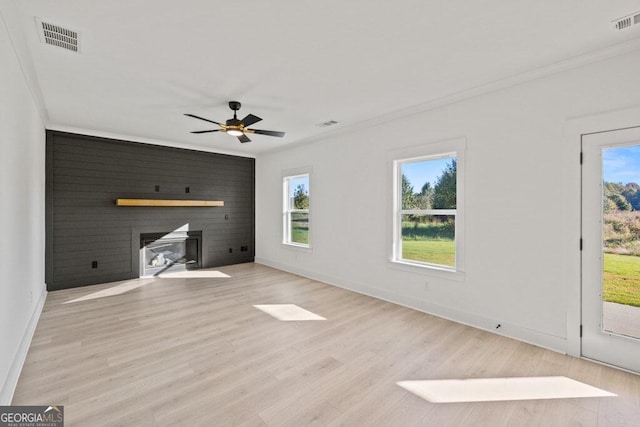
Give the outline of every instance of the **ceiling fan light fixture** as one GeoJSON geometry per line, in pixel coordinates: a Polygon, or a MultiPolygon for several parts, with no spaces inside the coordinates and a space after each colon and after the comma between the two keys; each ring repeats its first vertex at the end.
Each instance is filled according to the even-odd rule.
{"type": "Polygon", "coordinates": [[[239,136],[243,135],[243,132],[241,130],[237,129],[229,129],[225,132],[228,134],[234,136],[239,136]]]}
{"type": "Polygon", "coordinates": [[[233,112],[233,118],[228,119],[224,124],[198,116],[189,113],[185,113],[186,116],[218,125],[220,127],[215,129],[196,131],[190,132],[197,134],[217,132],[223,132],[235,137],[243,144],[252,141],[246,134],[256,134],[284,138],[285,132],[249,128],[248,127],[258,122],[262,121],[262,119],[252,114],[249,114],[241,120],[237,118],[237,112],[241,106],[240,102],[234,101],[230,101],[229,106],[233,112]]]}

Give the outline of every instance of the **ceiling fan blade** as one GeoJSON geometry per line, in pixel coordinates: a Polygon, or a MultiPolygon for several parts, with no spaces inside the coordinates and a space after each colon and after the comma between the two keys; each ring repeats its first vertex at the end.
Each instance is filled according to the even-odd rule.
{"type": "Polygon", "coordinates": [[[246,143],[251,141],[245,134],[241,134],[243,135],[237,137],[240,142],[242,143],[246,143]]]}
{"type": "Polygon", "coordinates": [[[241,124],[246,127],[250,126],[262,120],[261,118],[251,114],[248,114],[243,120],[242,118],[241,124]]]}
{"type": "Polygon", "coordinates": [[[191,114],[186,113],[183,115],[187,116],[201,120],[205,121],[219,125],[221,125],[221,124],[215,121],[214,121],[204,118],[191,114]]]}
{"type": "Polygon", "coordinates": [[[283,137],[285,134],[285,132],[275,131],[266,130],[252,129],[246,129],[252,133],[264,135],[279,137],[283,137]]]}
{"type": "Polygon", "coordinates": [[[197,131],[193,131],[190,133],[197,134],[208,133],[213,132],[217,132],[221,130],[222,129],[215,129],[213,130],[207,130],[197,131]]]}

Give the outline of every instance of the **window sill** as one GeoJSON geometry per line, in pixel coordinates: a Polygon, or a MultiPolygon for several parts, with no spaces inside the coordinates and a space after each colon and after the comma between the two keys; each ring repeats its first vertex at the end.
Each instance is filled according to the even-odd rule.
{"type": "Polygon", "coordinates": [[[445,267],[441,267],[417,264],[403,261],[394,260],[390,260],[388,264],[390,268],[397,270],[424,275],[462,282],[465,278],[465,273],[462,271],[450,269],[445,267]]]}
{"type": "Polygon", "coordinates": [[[304,245],[292,243],[287,243],[283,242],[282,245],[284,248],[292,250],[307,253],[312,253],[313,251],[312,247],[308,245],[304,245]]]}

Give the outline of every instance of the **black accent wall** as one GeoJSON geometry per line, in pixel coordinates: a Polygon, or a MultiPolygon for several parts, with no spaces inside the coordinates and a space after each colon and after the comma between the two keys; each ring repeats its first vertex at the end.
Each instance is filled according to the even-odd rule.
{"type": "Polygon", "coordinates": [[[204,268],[254,261],[255,233],[255,159],[136,143],[47,130],[46,190],[46,283],[50,291],[139,277],[139,234],[168,232],[187,225],[189,230],[203,231],[202,259],[204,268]],[[119,207],[114,203],[117,198],[201,200],[223,200],[225,207],[119,207]]]}

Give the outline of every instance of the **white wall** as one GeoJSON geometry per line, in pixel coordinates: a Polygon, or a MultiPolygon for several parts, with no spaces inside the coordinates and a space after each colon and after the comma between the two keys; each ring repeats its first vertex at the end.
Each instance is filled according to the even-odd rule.
{"type": "Polygon", "coordinates": [[[4,24],[0,19],[0,133],[0,382],[0,405],[9,404],[38,317],[46,294],[46,287],[44,282],[45,224],[45,137],[44,126],[11,45],[4,24]]]}
{"type": "Polygon", "coordinates": [[[579,144],[565,140],[565,126],[570,119],[640,105],[640,51],[577,68],[362,130],[339,134],[314,143],[258,156],[256,182],[256,261],[260,262],[490,330],[501,324],[497,332],[560,351],[567,351],[567,292],[575,283],[574,261],[578,248],[574,210],[579,206],[579,185],[572,174],[579,173],[578,158],[579,144]],[[463,282],[395,269],[388,261],[388,246],[391,167],[388,161],[389,151],[457,137],[466,137],[466,219],[465,276],[463,282]],[[303,253],[281,245],[281,171],[301,166],[312,166],[312,211],[313,253],[303,253]]]}

